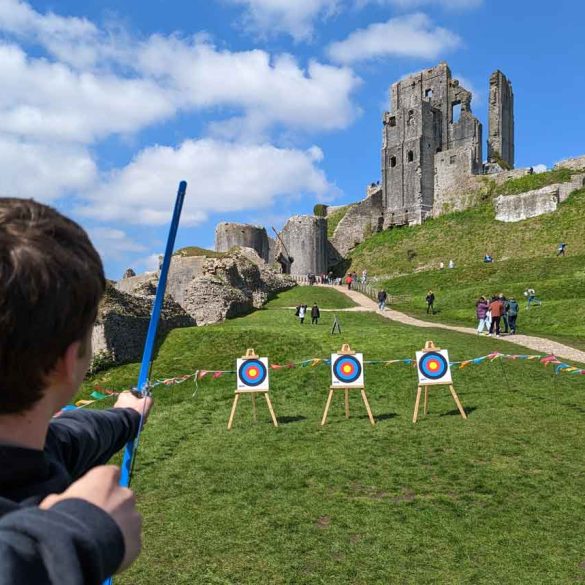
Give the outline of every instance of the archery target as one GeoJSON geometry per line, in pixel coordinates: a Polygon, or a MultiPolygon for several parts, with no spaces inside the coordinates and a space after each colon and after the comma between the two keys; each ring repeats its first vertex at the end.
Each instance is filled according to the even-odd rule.
{"type": "Polygon", "coordinates": [[[268,358],[251,358],[247,359],[237,359],[237,391],[246,391],[269,390],[268,362],[268,358]]]}
{"type": "Polygon", "coordinates": [[[452,379],[447,350],[435,350],[437,351],[416,352],[418,375],[419,383],[424,385],[437,384],[452,384],[452,379]]]}
{"type": "Polygon", "coordinates": [[[351,387],[360,387],[364,386],[363,355],[359,353],[351,355],[332,354],[331,360],[332,374],[332,386],[351,387]]]}

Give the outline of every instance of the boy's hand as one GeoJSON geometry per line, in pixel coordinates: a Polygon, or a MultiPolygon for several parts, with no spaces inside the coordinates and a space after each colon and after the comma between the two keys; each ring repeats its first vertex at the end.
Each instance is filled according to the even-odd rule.
{"type": "Polygon", "coordinates": [[[146,422],[153,403],[152,397],[148,396],[140,398],[129,392],[122,392],[114,405],[114,408],[132,408],[140,414],[144,414],[144,422],[146,422]]]}
{"type": "Polygon", "coordinates": [[[125,546],[125,556],[117,572],[122,571],[129,567],[138,556],[141,549],[141,531],[142,519],[135,506],[135,495],[130,489],[119,487],[120,472],[119,468],[111,465],[95,467],[74,483],[63,493],[56,495],[50,495],[42,501],[39,507],[43,509],[47,509],[64,500],[74,498],[86,500],[109,514],[119,527],[122,534],[125,546]]]}

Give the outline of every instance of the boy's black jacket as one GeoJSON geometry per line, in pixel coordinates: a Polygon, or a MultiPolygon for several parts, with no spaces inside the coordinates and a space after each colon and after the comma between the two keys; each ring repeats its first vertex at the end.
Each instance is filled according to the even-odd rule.
{"type": "Polygon", "coordinates": [[[122,535],[117,525],[108,514],[86,501],[74,499],[64,501],[47,510],[41,510],[37,506],[48,494],[63,492],[73,482],[95,466],[104,464],[137,433],[141,415],[131,409],[112,409],[101,411],[89,411],[77,410],[64,413],[50,423],[44,451],[0,444],[0,585],[33,585],[56,584],[65,585],[98,584],[114,573],[119,566],[125,553],[122,535]]]}

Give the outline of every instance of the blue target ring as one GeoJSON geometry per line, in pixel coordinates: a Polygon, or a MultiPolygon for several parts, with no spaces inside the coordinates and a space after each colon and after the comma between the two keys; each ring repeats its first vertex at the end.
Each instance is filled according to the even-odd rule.
{"type": "Polygon", "coordinates": [[[418,364],[419,370],[423,376],[429,380],[439,380],[445,376],[448,373],[449,365],[444,356],[436,352],[428,352],[423,355],[418,364]]]}
{"type": "Polygon", "coordinates": [[[246,386],[255,387],[261,385],[266,380],[267,374],[266,366],[258,359],[250,359],[243,362],[240,366],[238,373],[239,378],[246,386]]]}
{"type": "Polygon", "coordinates": [[[353,356],[339,356],[333,365],[333,371],[334,375],[340,382],[349,384],[354,382],[360,378],[362,371],[362,367],[358,359],[353,356]]]}

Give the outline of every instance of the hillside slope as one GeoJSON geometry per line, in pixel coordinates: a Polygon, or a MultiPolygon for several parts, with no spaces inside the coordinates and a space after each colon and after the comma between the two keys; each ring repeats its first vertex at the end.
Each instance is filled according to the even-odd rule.
{"type": "Polygon", "coordinates": [[[486,203],[476,208],[431,219],[419,226],[389,230],[376,234],[354,249],[350,254],[351,268],[359,273],[365,268],[372,275],[390,275],[409,274],[414,271],[438,268],[441,261],[446,264],[452,259],[456,265],[480,265],[484,254],[489,253],[497,261],[509,259],[554,256],[556,247],[560,241],[567,242],[569,255],[585,255],[585,189],[572,194],[567,201],[561,204],[556,212],[515,223],[496,222],[492,203],[486,203]]]}

